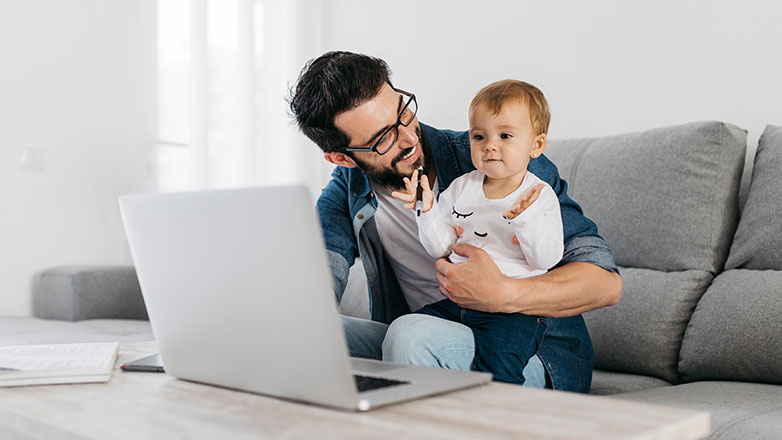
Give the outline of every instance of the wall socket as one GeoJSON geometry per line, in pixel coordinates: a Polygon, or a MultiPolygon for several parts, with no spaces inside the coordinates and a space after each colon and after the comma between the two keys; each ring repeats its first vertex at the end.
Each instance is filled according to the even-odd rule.
{"type": "Polygon", "coordinates": [[[40,148],[24,148],[20,157],[20,167],[23,171],[36,172],[44,172],[46,163],[45,158],[45,151],[40,148]]]}

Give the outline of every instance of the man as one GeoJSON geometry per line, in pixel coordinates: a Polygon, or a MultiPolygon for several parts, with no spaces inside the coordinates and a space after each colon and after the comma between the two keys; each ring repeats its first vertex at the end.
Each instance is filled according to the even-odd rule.
{"type": "Polygon", "coordinates": [[[323,150],[325,159],[338,166],[317,202],[337,296],[341,299],[354,258],[360,255],[366,271],[370,297],[371,320],[343,318],[350,354],[396,362],[470,370],[475,352],[474,339],[470,329],[458,323],[408,312],[446,297],[464,308],[490,312],[517,313],[548,317],[547,332],[524,371],[525,385],[588,393],[591,382],[593,348],[580,313],[619,302],[622,285],[611,252],[592,223],[566,194],[566,182],[560,179],[556,168],[544,155],[530,161],[528,169],[551,186],[559,198],[564,228],[564,258],[552,271],[538,277],[518,279],[506,278],[483,250],[467,245],[455,245],[453,250],[469,260],[455,265],[446,259],[432,260],[419,242],[413,212],[391,197],[392,190],[404,188],[403,180],[421,165],[437,195],[457,177],[473,170],[467,133],[435,129],[418,122],[416,95],[393,87],[386,62],[369,56],[344,52],[329,52],[305,65],[290,98],[290,107],[301,130],[323,150]]]}

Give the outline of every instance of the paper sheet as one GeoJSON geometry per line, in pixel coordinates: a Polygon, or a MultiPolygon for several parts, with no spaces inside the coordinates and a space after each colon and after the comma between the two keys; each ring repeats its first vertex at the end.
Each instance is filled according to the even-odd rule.
{"type": "Polygon", "coordinates": [[[0,347],[0,376],[6,371],[20,371],[55,370],[93,368],[100,368],[113,361],[116,355],[118,343],[81,343],[75,344],[33,345],[0,347]]]}

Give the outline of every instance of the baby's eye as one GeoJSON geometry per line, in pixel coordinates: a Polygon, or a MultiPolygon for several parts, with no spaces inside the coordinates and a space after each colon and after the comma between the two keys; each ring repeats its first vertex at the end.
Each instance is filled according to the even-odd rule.
{"type": "Polygon", "coordinates": [[[478,141],[480,141],[484,139],[484,136],[481,134],[477,134],[473,135],[473,140],[478,141]]]}
{"type": "Polygon", "coordinates": [[[499,136],[503,139],[509,139],[513,137],[513,135],[509,133],[503,133],[499,136]]]}

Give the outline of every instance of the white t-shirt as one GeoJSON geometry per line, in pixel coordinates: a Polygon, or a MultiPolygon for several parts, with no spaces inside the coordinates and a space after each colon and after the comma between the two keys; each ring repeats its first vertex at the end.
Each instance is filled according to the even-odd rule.
{"type": "MultiPolygon", "coordinates": [[[[418,238],[418,229],[413,210],[404,208],[404,202],[392,197],[391,190],[370,180],[371,187],[378,200],[378,208],[374,217],[382,245],[393,269],[407,303],[412,311],[417,310],[425,305],[442,300],[444,297],[439,291],[434,264],[437,258],[431,257],[421,244],[418,238]]],[[[435,179],[433,192],[438,192],[438,185],[435,179]]]]}
{"type": "Polygon", "coordinates": [[[484,174],[476,170],[454,180],[448,188],[442,192],[432,209],[416,218],[419,230],[419,238],[427,252],[434,258],[448,256],[454,264],[467,260],[451,251],[453,243],[465,243],[484,249],[507,277],[522,278],[543,274],[561,260],[564,249],[562,220],[557,196],[551,187],[529,171],[518,188],[503,199],[488,199],[483,192],[484,174]],[[514,219],[509,220],[502,216],[529,190],[540,183],[545,185],[536,201],[514,219]]]}

